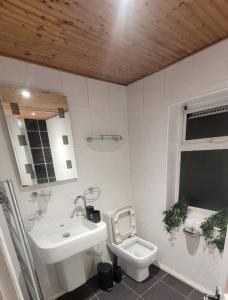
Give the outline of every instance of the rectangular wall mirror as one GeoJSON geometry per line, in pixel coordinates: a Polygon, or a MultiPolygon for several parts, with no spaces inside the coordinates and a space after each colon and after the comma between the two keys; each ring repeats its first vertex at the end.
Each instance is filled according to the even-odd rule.
{"type": "Polygon", "coordinates": [[[30,186],[40,184],[77,178],[77,172],[74,146],[71,127],[68,104],[66,96],[44,92],[27,90],[22,88],[7,86],[0,86],[0,96],[9,131],[10,136],[17,164],[23,186],[30,186]]]}

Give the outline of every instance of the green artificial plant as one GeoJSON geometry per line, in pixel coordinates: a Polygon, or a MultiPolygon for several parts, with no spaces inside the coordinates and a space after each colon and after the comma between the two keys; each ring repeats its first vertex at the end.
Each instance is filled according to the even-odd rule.
{"type": "Polygon", "coordinates": [[[170,233],[184,223],[187,217],[188,209],[188,203],[184,200],[186,199],[182,198],[169,209],[162,212],[164,217],[163,218],[163,223],[165,224],[165,228],[168,233],[170,233]]]}
{"type": "Polygon", "coordinates": [[[202,231],[202,235],[208,244],[215,245],[216,245],[220,252],[222,252],[224,248],[225,241],[228,222],[228,208],[223,208],[216,213],[205,219],[205,220],[201,225],[200,227],[202,231]]]}

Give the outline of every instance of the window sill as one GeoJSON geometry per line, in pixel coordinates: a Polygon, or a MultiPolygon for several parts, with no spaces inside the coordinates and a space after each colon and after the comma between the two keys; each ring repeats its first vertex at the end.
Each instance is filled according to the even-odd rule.
{"type": "Polygon", "coordinates": [[[204,220],[206,218],[216,213],[216,211],[208,210],[200,208],[189,206],[189,211],[185,224],[189,226],[195,226],[198,228],[204,220]]]}

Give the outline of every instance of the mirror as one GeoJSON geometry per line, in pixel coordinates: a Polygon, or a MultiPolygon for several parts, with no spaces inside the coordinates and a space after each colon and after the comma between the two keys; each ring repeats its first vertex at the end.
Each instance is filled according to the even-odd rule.
{"type": "Polygon", "coordinates": [[[0,86],[0,93],[2,105],[6,119],[13,148],[18,168],[23,186],[29,186],[77,178],[77,172],[74,147],[70,121],[69,110],[66,96],[44,92],[27,90],[22,88],[7,86],[0,86]]]}

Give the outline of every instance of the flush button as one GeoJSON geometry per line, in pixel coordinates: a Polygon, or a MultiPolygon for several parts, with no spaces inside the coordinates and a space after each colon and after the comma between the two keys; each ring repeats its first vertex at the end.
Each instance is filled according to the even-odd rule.
{"type": "Polygon", "coordinates": [[[64,239],[65,238],[70,237],[70,233],[68,232],[67,232],[63,234],[64,239]]]}

